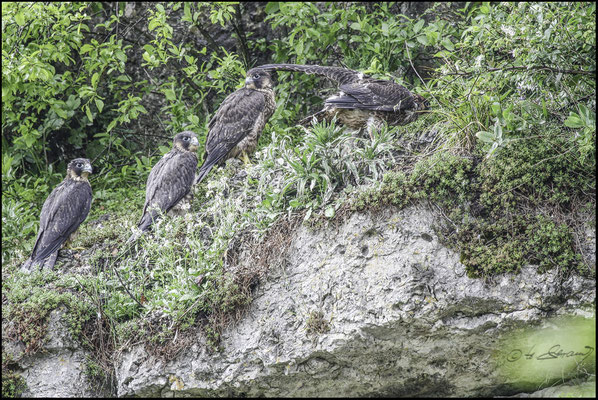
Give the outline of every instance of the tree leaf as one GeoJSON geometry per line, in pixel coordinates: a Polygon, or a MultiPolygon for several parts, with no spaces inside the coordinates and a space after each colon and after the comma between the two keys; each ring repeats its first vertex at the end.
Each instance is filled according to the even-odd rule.
{"type": "Polygon", "coordinates": [[[416,38],[420,43],[424,45],[428,45],[428,40],[426,35],[421,35],[416,38]]]}
{"type": "Polygon", "coordinates": [[[326,208],[325,213],[324,213],[327,218],[332,218],[334,216],[335,212],[334,207],[330,206],[331,207],[326,208]]]}
{"type": "Polygon", "coordinates": [[[166,97],[169,101],[173,101],[176,100],[176,96],[173,90],[171,89],[166,89],[165,88],[164,93],[166,97]]]}
{"type": "Polygon", "coordinates": [[[57,106],[53,106],[52,109],[60,118],[66,119],[67,118],[67,114],[66,111],[61,108],[57,106]]]}
{"type": "Polygon", "coordinates": [[[104,102],[98,98],[96,98],[95,101],[96,106],[100,114],[102,111],[104,106],[104,102]]]}
{"type": "Polygon", "coordinates": [[[23,14],[20,12],[16,14],[14,18],[15,18],[16,23],[20,26],[22,26],[25,24],[25,20],[23,14]]]}
{"type": "Polygon", "coordinates": [[[480,131],[475,134],[477,138],[486,143],[494,143],[495,139],[495,136],[493,132],[484,131],[480,131]]]}
{"type": "Polygon", "coordinates": [[[90,108],[88,104],[84,107],[85,109],[85,111],[90,123],[93,122],[93,116],[90,109],[90,108]]]}
{"type": "Polygon", "coordinates": [[[418,33],[421,29],[423,26],[425,22],[424,20],[419,20],[413,27],[413,29],[414,33],[418,33]]]}
{"type": "Polygon", "coordinates": [[[454,46],[449,38],[444,38],[441,43],[447,50],[452,51],[454,50],[454,46]]]}
{"type": "Polygon", "coordinates": [[[93,46],[89,44],[86,44],[82,46],[80,50],[80,54],[84,54],[94,49],[94,47],[93,46]]]}
{"type": "Polygon", "coordinates": [[[98,72],[97,72],[93,74],[91,80],[92,87],[95,89],[97,89],[97,84],[100,76],[98,72]]]}
{"type": "Polygon", "coordinates": [[[564,121],[565,126],[572,128],[579,128],[584,126],[582,121],[577,114],[572,114],[568,115],[570,116],[564,121]]]}
{"type": "Polygon", "coordinates": [[[266,5],[265,10],[266,14],[272,14],[278,11],[279,11],[279,3],[277,2],[268,2],[266,5]]]}

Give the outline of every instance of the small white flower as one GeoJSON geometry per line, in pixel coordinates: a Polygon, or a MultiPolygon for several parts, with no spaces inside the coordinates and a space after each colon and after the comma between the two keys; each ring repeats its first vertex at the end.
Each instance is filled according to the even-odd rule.
{"type": "Polygon", "coordinates": [[[504,25],[503,26],[502,24],[501,29],[508,37],[512,37],[515,35],[515,31],[512,27],[504,25]]]}
{"type": "Polygon", "coordinates": [[[482,54],[480,54],[475,60],[475,67],[479,68],[481,65],[482,60],[484,59],[484,55],[482,54]]]}

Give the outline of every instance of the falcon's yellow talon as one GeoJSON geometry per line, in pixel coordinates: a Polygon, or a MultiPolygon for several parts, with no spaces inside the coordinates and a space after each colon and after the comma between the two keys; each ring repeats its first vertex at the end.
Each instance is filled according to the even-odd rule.
{"type": "Polygon", "coordinates": [[[87,249],[84,247],[68,247],[69,250],[76,251],[82,251],[87,249]]]}
{"type": "Polygon", "coordinates": [[[241,158],[244,164],[247,166],[251,165],[250,159],[245,151],[244,150],[241,154],[241,158]]]}

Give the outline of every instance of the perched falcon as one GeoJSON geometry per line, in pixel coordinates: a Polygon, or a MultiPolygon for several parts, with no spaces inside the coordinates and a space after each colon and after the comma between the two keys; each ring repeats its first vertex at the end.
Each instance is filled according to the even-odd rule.
{"type": "Polygon", "coordinates": [[[267,71],[278,70],[293,71],[324,76],[338,83],[340,92],[336,95],[330,97],[325,100],[325,106],[323,110],[302,121],[311,121],[312,117],[330,119],[335,115],[338,121],[352,129],[360,129],[365,127],[372,138],[372,128],[379,129],[384,121],[389,125],[403,125],[415,121],[419,115],[419,111],[426,110],[429,104],[422,96],[412,93],[404,87],[391,81],[374,79],[360,72],[338,67],[332,67],[313,65],[279,64],[269,64],[256,67],[267,71]]]}
{"type": "Polygon", "coordinates": [[[271,77],[267,71],[254,68],[247,72],[245,86],[226,97],[208,124],[209,131],[206,142],[204,162],[201,166],[195,182],[196,185],[202,181],[214,165],[221,164],[229,158],[236,157],[243,154],[247,161],[247,154],[254,151],[264,126],[272,115],[276,107],[275,99],[271,77]]]}
{"type": "Polygon", "coordinates": [[[21,270],[28,273],[36,265],[52,269],[56,261],[58,251],[77,229],[86,218],[89,212],[92,199],[92,191],[87,177],[93,172],[89,159],[78,158],[73,160],[68,164],[66,177],[51,193],[44,202],[41,210],[39,232],[30,258],[22,265],[21,270]]]}
{"type": "MultiPolygon", "coordinates": [[[[143,212],[138,227],[142,232],[148,230],[152,224],[161,213],[167,213],[182,202],[186,201],[190,202],[192,194],[191,189],[193,183],[198,162],[197,153],[199,143],[195,133],[190,131],[184,131],[175,135],[172,150],[164,155],[152,169],[148,177],[146,187],[146,197],[143,212]]],[[[139,235],[135,233],[130,237],[129,241],[136,239],[139,235]]]]}

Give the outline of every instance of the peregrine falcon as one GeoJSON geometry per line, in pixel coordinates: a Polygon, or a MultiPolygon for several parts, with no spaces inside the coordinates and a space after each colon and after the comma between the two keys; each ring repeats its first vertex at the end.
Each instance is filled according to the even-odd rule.
{"type": "Polygon", "coordinates": [[[92,199],[92,191],[87,177],[93,172],[89,159],[79,158],[73,160],[68,164],[66,177],[51,193],[44,202],[41,210],[39,232],[30,258],[22,265],[21,270],[28,273],[36,265],[52,269],[56,261],[58,251],[77,229],[86,218],[89,212],[92,199]]]}
{"type": "Polygon", "coordinates": [[[374,79],[360,72],[338,67],[311,65],[281,64],[269,64],[256,67],[267,71],[276,70],[282,70],[300,72],[325,76],[339,84],[340,93],[326,99],[324,109],[302,121],[302,123],[311,121],[312,117],[330,119],[335,115],[338,121],[352,129],[360,129],[365,127],[372,138],[372,128],[379,129],[384,121],[389,125],[403,125],[414,121],[419,117],[419,112],[427,109],[430,103],[421,96],[413,93],[404,87],[392,81],[374,79]]]}
{"type": "MultiPolygon", "coordinates": [[[[160,213],[167,213],[181,202],[186,200],[190,201],[192,183],[193,183],[198,162],[197,153],[199,143],[195,133],[190,131],[184,131],[177,134],[174,138],[172,150],[164,155],[152,169],[148,177],[146,187],[146,198],[142,215],[138,227],[142,232],[148,230],[160,213]]],[[[138,236],[135,232],[128,241],[135,240],[138,236]]]]}
{"type": "Polygon", "coordinates": [[[247,161],[247,154],[254,151],[264,126],[272,115],[276,107],[275,98],[270,74],[266,71],[254,68],[247,72],[245,86],[226,97],[208,124],[209,131],[206,142],[204,161],[200,168],[195,184],[199,184],[209,172],[214,165],[222,163],[229,158],[236,157],[243,154],[247,161]]]}

